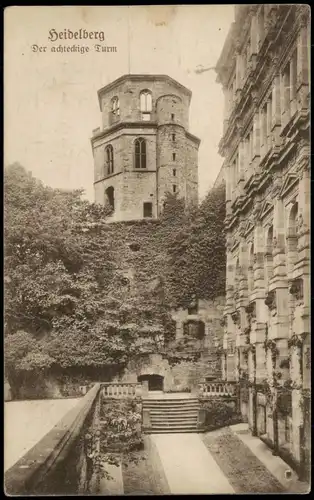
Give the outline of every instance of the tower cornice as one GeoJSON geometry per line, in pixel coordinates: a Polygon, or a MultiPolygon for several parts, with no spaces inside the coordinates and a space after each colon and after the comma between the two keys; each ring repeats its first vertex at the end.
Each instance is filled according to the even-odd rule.
{"type": "Polygon", "coordinates": [[[145,80],[153,82],[157,80],[163,81],[167,81],[175,87],[176,87],[190,99],[191,99],[192,94],[191,90],[190,90],[172,78],[167,75],[138,74],[128,74],[120,77],[109,84],[105,86],[98,90],[97,94],[98,94],[99,105],[101,111],[101,95],[105,94],[113,89],[122,83],[127,81],[136,82],[145,80]]]}

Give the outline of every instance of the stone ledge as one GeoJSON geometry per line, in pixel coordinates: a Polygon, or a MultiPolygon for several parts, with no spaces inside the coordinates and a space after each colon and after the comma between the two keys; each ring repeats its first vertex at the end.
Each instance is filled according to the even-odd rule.
{"type": "Polygon", "coordinates": [[[8,495],[24,495],[29,494],[34,495],[40,484],[40,488],[44,487],[46,481],[57,467],[65,461],[80,434],[94,402],[99,392],[100,388],[100,384],[95,384],[91,390],[87,393],[77,405],[73,408],[30,450],[15,464],[5,473],[5,490],[8,495]]]}

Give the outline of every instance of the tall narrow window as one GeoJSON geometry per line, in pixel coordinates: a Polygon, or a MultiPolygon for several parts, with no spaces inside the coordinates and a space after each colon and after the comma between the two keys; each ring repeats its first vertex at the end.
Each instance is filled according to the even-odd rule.
{"type": "Polygon", "coordinates": [[[172,134],[172,141],[175,142],[176,138],[175,134],[172,134]]]}
{"type": "Polygon", "coordinates": [[[146,142],[144,138],[139,138],[135,140],[135,168],[138,169],[145,169],[146,167],[146,142]]]}
{"type": "Polygon", "coordinates": [[[120,114],[120,110],[119,99],[116,95],[111,101],[111,107],[109,115],[109,121],[110,125],[114,123],[118,120],[119,120],[120,114]]]}
{"type": "Polygon", "coordinates": [[[109,175],[113,173],[114,171],[114,164],[113,153],[113,149],[112,145],[108,145],[105,150],[106,162],[106,174],[109,175]]]}
{"type": "Polygon", "coordinates": [[[266,234],[266,248],[265,252],[266,280],[268,286],[269,282],[273,275],[273,239],[274,235],[273,231],[273,227],[272,225],[268,227],[266,234]]]}
{"type": "Polygon", "coordinates": [[[290,108],[291,116],[293,116],[296,111],[297,105],[296,93],[297,87],[297,49],[295,49],[292,56],[290,63],[290,108]]]}
{"type": "Polygon", "coordinates": [[[173,185],[173,193],[176,193],[177,191],[177,186],[175,185],[173,185]]]}
{"type": "Polygon", "coordinates": [[[152,104],[152,96],[150,91],[149,90],[145,90],[141,92],[140,97],[140,111],[141,109],[142,120],[147,121],[151,120],[152,104]]]}
{"type": "Polygon", "coordinates": [[[113,211],[114,209],[114,188],[111,186],[107,188],[105,192],[107,199],[107,201],[112,209],[113,211]]]}
{"type": "Polygon", "coordinates": [[[263,107],[260,113],[261,123],[261,150],[264,156],[266,152],[267,138],[267,102],[263,107]]]}
{"type": "Polygon", "coordinates": [[[281,75],[282,87],[283,92],[282,93],[281,107],[282,121],[284,127],[287,123],[290,117],[290,63],[287,63],[281,75]]]}
{"type": "Polygon", "coordinates": [[[176,159],[176,153],[172,153],[172,160],[175,161],[176,159]]]}
{"type": "Polygon", "coordinates": [[[176,174],[176,169],[173,169],[173,175],[175,178],[176,174]]]}
{"type": "Polygon", "coordinates": [[[152,203],[150,202],[144,202],[143,207],[143,212],[144,218],[151,218],[152,216],[152,203]]]}
{"type": "Polygon", "coordinates": [[[260,8],[258,15],[258,34],[257,32],[258,38],[258,49],[260,49],[264,40],[264,8],[263,4],[260,8]]]}
{"type": "Polygon", "coordinates": [[[174,121],[175,117],[175,116],[172,112],[171,116],[171,120],[174,121]]]}
{"type": "Polygon", "coordinates": [[[112,104],[111,109],[113,115],[115,116],[119,116],[120,114],[119,98],[118,97],[114,97],[112,100],[112,104]]]}

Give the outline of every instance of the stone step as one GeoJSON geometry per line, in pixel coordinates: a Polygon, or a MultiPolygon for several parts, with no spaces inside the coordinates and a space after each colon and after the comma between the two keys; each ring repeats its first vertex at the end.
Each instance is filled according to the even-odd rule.
{"type": "Polygon", "coordinates": [[[175,404],[194,403],[199,403],[199,400],[196,398],[181,398],[183,399],[175,398],[172,399],[168,398],[143,398],[142,401],[144,403],[159,404],[163,403],[164,404],[175,404]]]}
{"type": "Polygon", "coordinates": [[[199,407],[199,402],[190,402],[182,404],[176,404],[172,402],[170,403],[166,403],[162,402],[158,403],[145,402],[147,401],[143,402],[143,407],[165,408],[173,407],[174,408],[182,408],[195,407],[199,407]]]}
{"type": "Polygon", "coordinates": [[[162,434],[166,433],[170,434],[175,433],[199,433],[204,432],[204,431],[196,429],[192,428],[194,429],[162,429],[157,430],[153,429],[144,430],[144,433],[149,434],[162,434]]]}
{"type": "Polygon", "coordinates": [[[187,421],[189,422],[151,422],[151,427],[155,429],[160,428],[179,428],[177,427],[184,428],[189,428],[191,427],[196,428],[197,426],[197,421],[191,422],[187,421]]]}
{"type": "Polygon", "coordinates": [[[199,409],[199,407],[178,408],[165,408],[145,407],[144,405],[143,409],[158,414],[164,413],[165,414],[179,414],[184,413],[191,414],[198,413],[199,409]]]}
{"type": "Polygon", "coordinates": [[[151,427],[147,429],[144,429],[144,433],[149,434],[157,434],[168,433],[170,434],[178,432],[179,433],[184,434],[187,432],[202,432],[195,426],[188,426],[190,427],[184,426],[181,426],[177,427],[151,427]]]}
{"type": "Polygon", "coordinates": [[[186,418],[197,418],[199,413],[197,412],[189,413],[185,412],[179,413],[167,413],[169,412],[156,413],[150,412],[150,417],[153,418],[167,418],[171,419],[186,418]]]}
{"type": "Polygon", "coordinates": [[[178,418],[182,416],[187,417],[193,417],[198,416],[198,412],[199,413],[197,410],[180,412],[174,412],[170,411],[164,412],[163,411],[151,410],[150,413],[151,416],[157,416],[155,417],[162,416],[160,417],[178,418]]]}
{"type": "Polygon", "coordinates": [[[166,420],[159,420],[151,419],[150,423],[152,427],[163,426],[168,426],[166,427],[173,426],[181,426],[179,425],[188,426],[196,426],[198,422],[198,419],[190,420],[183,420],[185,419],[172,421],[166,420]]]}

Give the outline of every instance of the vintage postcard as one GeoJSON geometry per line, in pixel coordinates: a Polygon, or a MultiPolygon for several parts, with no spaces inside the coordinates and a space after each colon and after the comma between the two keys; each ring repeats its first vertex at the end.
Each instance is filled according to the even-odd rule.
{"type": "Polygon", "coordinates": [[[310,7],[304,4],[97,6],[14,6],[4,9],[4,437],[4,489],[9,496],[306,493],[310,491],[311,449],[310,234],[310,7]]]}

